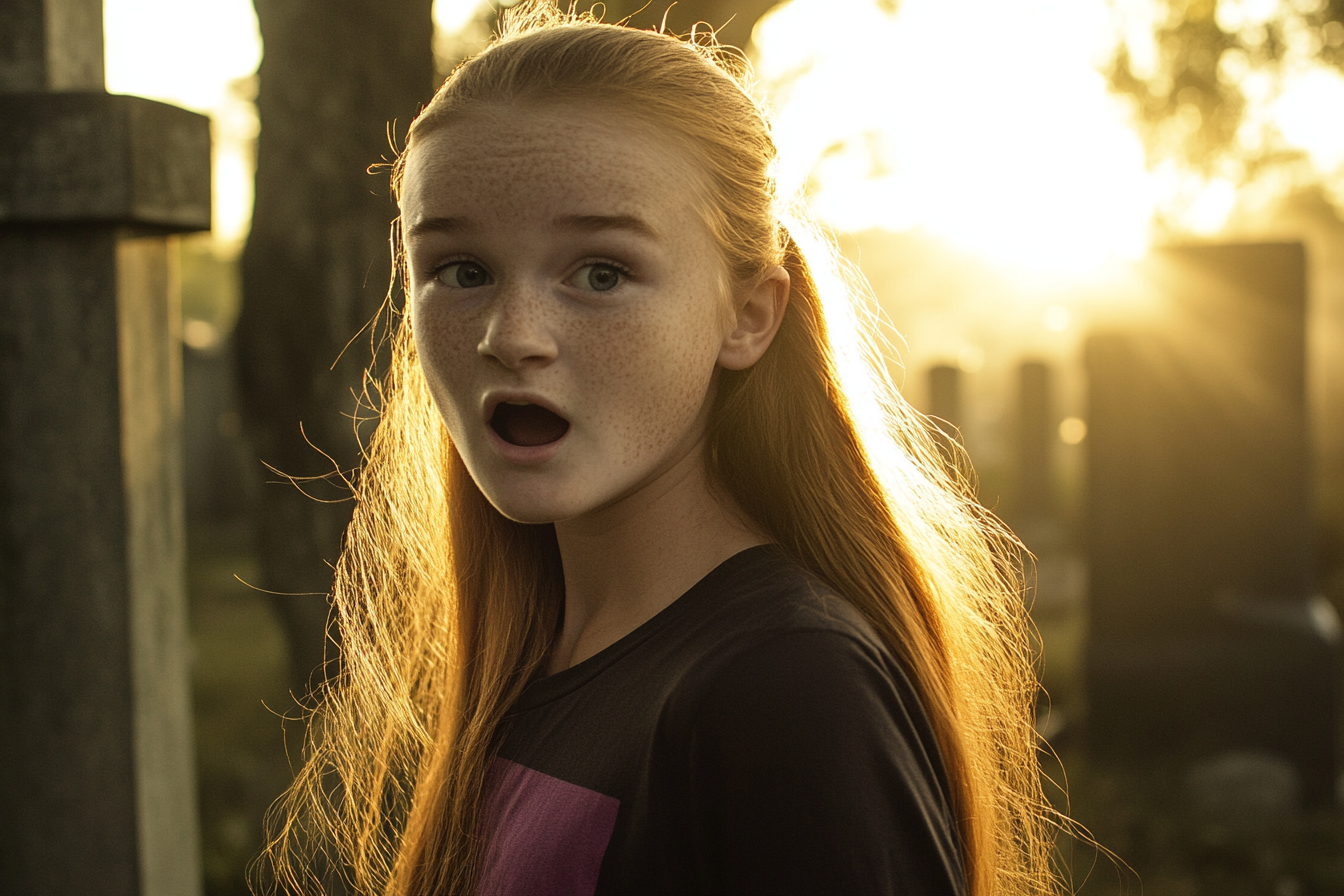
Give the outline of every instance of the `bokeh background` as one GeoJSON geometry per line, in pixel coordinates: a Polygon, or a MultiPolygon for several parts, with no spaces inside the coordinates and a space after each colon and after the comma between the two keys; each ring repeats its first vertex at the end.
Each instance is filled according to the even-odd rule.
{"type": "MultiPolygon", "coordinates": [[[[604,17],[683,32],[708,24],[752,59],[760,96],[776,113],[781,187],[802,196],[868,282],[891,337],[890,370],[906,396],[971,458],[982,502],[1008,521],[1034,554],[1032,596],[1043,680],[1039,717],[1050,796],[1094,837],[1061,840],[1061,870],[1083,894],[1344,894],[1344,823],[1341,819],[1339,610],[1344,607],[1344,2],[1334,0],[685,0],[675,5],[607,2],[604,17]]],[[[349,504],[345,487],[371,422],[358,400],[378,335],[368,326],[387,292],[389,200],[385,162],[415,111],[457,61],[486,44],[500,5],[470,0],[105,0],[107,87],[210,113],[214,136],[214,230],[180,240],[194,693],[207,893],[246,893],[245,870],[262,845],[262,814],[285,786],[302,744],[301,712],[331,655],[325,596],[349,504]]]]}

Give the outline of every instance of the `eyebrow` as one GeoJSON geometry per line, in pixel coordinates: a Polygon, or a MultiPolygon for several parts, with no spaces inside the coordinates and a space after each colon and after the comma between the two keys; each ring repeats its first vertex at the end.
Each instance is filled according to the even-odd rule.
{"type": "Polygon", "coordinates": [[[643,219],[633,215],[568,215],[556,218],[553,222],[556,226],[574,230],[593,232],[607,230],[629,230],[650,239],[658,239],[659,235],[656,229],[643,219]]]}
{"type": "Polygon", "coordinates": [[[407,238],[413,238],[429,232],[444,233],[454,233],[469,232],[478,228],[466,218],[458,216],[449,216],[447,217],[436,217],[420,219],[411,226],[407,232],[407,238]]]}
{"type": "MultiPolygon", "coordinates": [[[[595,232],[607,230],[627,230],[655,240],[659,237],[658,231],[642,218],[632,215],[565,215],[553,219],[553,225],[566,229],[587,232],[595,232]]],[[[445,216],[420,219],[408,229],[406,236],[412,238],[428,233],[468,233],[478,229],[477,225],[466,217],[458,216],[445,216]]]]}

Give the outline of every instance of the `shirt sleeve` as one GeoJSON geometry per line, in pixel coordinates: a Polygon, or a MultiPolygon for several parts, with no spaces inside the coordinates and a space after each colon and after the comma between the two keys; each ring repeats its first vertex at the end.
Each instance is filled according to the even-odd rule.
{"type": "Polygon", "coordinates": [[[697,891],[730,894],[899,894],[903,896],[963,896],[965,889],[961,856],[933,740],[925,717],[902,672],[876,649],[842,632],[826,631],[783,632],[727,661],[705,684],[684,739],[687,785],[684,800],[687,845],[694,856],[697,891]]]}

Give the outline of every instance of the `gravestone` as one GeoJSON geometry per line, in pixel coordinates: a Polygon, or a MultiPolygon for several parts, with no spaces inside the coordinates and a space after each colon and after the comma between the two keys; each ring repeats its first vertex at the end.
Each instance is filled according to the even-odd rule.
{"type": "Polygon", "coordinates": [[[1158,252],[1151,269],[1168,304],[1161,325],[1093,334],[1088,341],[1090,626],[1087,667],[1090,738],[1096,749],[1190,759],[1239,750],[1282,756],[1297,768],[1306,802],[1320,805],[1333,799],[1337,768],[1339,623],[1328,603],[1314,593],[1305,381],[1305,254],[1300,244],[1201,245],[1158,252]]]}
{"type": "Polygon", "coordinates": [[[100,0],[7,0],[0,8],[0,457],[0,781],[0,894],[194,894],[201,886],[187,652],[180,432],[181,370],[172,234],[210,227],[209,123],[206,118],[171,106],[103,91],[102,12],[100,0]]]}
{"type": "Polygon", "coordinates": [[[1024,361],[1018,367],[1018,400],[1016,416],[1016,483],[1013,507],[1014,517],[1023,520],[1036,520],[1050,517],[1055,511],[1052,459],[1055,436],[1053,397],[1051,371],[1048,365],[1039,361],[1024,361]]]}
{"type": "Polygon", "coordinates": [[[961,371],[955,366],[940,364],[928,368],[928,396],[927,413],[931,426],[929,432],[942,458],[951,470],[962,470],[966,465],[964,446],[962,400],[962,382],[961,371]]]}
{"type": "Polygon", "coordinates": [[[955,439],[959,439],[958,433],[963,425],[962,402],[961,371],[955,365],[939,364],[931,367],[928,372],[928,412],[943,432],[955,439]]]}

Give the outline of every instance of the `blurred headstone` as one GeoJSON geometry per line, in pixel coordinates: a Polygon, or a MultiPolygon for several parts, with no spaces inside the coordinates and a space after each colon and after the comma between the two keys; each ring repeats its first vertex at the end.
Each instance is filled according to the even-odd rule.
{"type": "Polygon", "coordinates": [[[100,0],[10,0],[0,6],[0,389],[0,735],[0,894],[194,894],[201,888],[187,646],[180,441],[181,375],[172,246],[168,234],[210,228],[209,120],[192,112],[103,90],[102,11],[100,0]]]}
{"type": "Polygon", "coordinates": [[[1305,394],[1305,255],[1300,243],[1186,247],[1157,253],[1154,272],[1170,306],[1165,326],[1093,334],[1085,350],[1089,385],[1089,490],[1090,618],[1087,675],[1090,736],[1097,749],[1193,758],[1238,749],[1283,756],[1297,767],[1309,805],[1333,800],[1338,740],[1339,620],[1328,603],[1313,594],[1310,485],[1305,394]]]}
{"type": "Polygon", "coordinates": [[[939,364],[931,367],[928,372],[928,414],[935,419],[941,430],[951,438],[959,440],[959,430],[963,426],[961,372],[958,367],[946,364],[939,364]]]}
{"type": "Polygon", "coordinates": [[[1183,796],[1186,812],[1197,827],[1203,840],[1212,843],[1251,838],[1266,832],[1284,829],[1297,819],[1301,806],[1300,777],[1294,766],[1278,756],[1248,751],[1233,751],[1205,758],[1194,763],[1186,774],[1183,783],[1183,796]]]}
{"type": "Polygon", "coordinates": [[[1018,379],[1016,485],[1013,507],[1014,517],[1025,520],[1048,518],[1054,514],[1052,455],[1056,437],[1053,402],[1051,369],[1041,361],[1025,361],[1019,366],[1018,379]]]}

